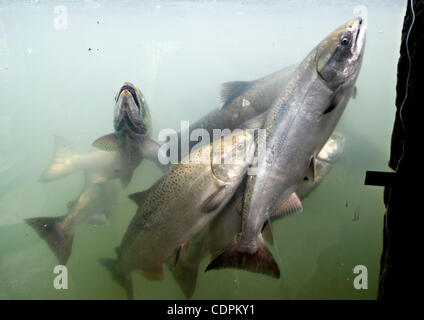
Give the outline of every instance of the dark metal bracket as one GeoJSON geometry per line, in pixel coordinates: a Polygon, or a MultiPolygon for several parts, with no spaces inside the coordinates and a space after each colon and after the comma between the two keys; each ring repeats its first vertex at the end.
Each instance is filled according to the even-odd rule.
{"type": "Polygon", "coordinates": [[[397,175],[393,172],[389,172],[371,171],[366,171],[365,180],[364,184],[366,185],[375,186],[382,186],[384,187],[392,185],[395,180],[396,176],[397,175]]]}

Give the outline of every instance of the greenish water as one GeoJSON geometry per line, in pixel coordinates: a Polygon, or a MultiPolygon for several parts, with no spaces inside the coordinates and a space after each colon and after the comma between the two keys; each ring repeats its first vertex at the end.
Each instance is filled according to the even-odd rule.
{"type": "MultiPolygon", "coordinates": [[[[161,174],[150,161],[144,161],[137,170],[129,186],[120,192],[108,226],[80,225],[76,231],[71,258],[68,263],[69,290],[55,290],[53,269],[58,263],[51,250],[22,219],[39,216],[58,216],[67,213],[67,202],[77,196],[83,185],[83,176],[79,173],[48,183],[38,183],[37,179],[50,160],[53,152],[53,134],[61,134],[80,152],[90,151],[91,141],[113,130],[112,121],[115,93],[123,82],[130,81],[140,88],[149,104],[152,116],[154,140],[162,128],[179,128],[181,120],[194,121],[219,105],[219,84],[226,81],[255,79],[301,61],[316,44],[335,28],[352,17],[356,6],[363,5],[368,13],[367,44],[361,73],[357,82],[357,97],[350,102],[336,130],[346,134],[345,152],[323,183],[305,200],[303,213],[277,222],[274,230],[276,237],[273,251],[279,262],[282,276],[279,280],[242,271],[228,270],[200,272],[194,299],[375,299],[382,241],[383,205],[381,188],[363,186],[365,170],[386,170],[394,111],[396,71],[405,1],[177,1],[173,2],[151,1],[67,1],[68,29],[56,29],[54,7],[63,3],[54,1],[0,1],[0,183],[0,299],[125,299],[125,293],[97,261],[99,257],[115,257],[114,249],[119,243],[136,208],[127,198],[128,194],[148,188],[161,174]],[[353,286],[353,267],[364,264],[368,269],[368,290],[356,290],[353,286]]],[[[149,281],[134,272],[133,279],[136,299],[184,299],[167,268],[164,281],[149,281]]],[[[207,258],[201,265],[202,271],[208,263],[207,258]]]]}

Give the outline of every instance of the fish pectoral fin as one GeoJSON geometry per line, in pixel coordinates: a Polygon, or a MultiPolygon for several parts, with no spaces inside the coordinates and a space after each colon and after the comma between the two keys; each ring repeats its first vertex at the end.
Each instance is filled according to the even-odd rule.
{"type": "Polygon", "coordinates": [[[181,262],[172,272],[173,276],[187,299],[190,299],[193,295],[196,288],[197,279],[198,275],[198,265],[194,266],[185,264],[181,262]]]}
{"type": "Polygon", "coordinates": [[[345,94],[343,86],[339,86],[333,93],[330,97],[329,100],[327,109],[324,111],[322,115],[328,114],[329,113],[335,109],[337,108],[337,107],[340,103],[345,97],[345,94]]]}
{"type": "Polygon", "coordinates": [[[266,242],[267,242],[272,245],[274,244],[274,239],[273,235],[272,224],[267,221],[266,221],[262,230],[262,235],[266,242]]]}
{"type": "Polygon", "coordinates": [[[355,99],[357,95],[357,86],[355,85],[352,92],[352,98],[355,99]]]}
{"type": "Polygon", "coordinates": [[[129,195],[128,198],[133,201],[138,205],[141,205],[147,197],[148,192],[147,190],[145,191],[137,192],[129,195]]]}
{"type": "Polygon", "coordinates": [[[227,191],[225,186],[222,186],[222,187],[207,198],[203,203],[200,208],[201,212],[205,213],[209,213],[217,209],[222,203],[226,196],[226,191],[227,191]]]}
{"type": "Polygon", "coordinates": [[[174,266],[173,262],[174,256],[166,264],[168,268],[171,272],[173,277],[184,294],[187,299],[190,299],[194,293],[196,286],[198,274],[198,270],[199,264],[197,263],[195,264],[189,263],[185,260],[181,258],[178,264],[174,266]]]}
{"type": "Polygon", "coordinates": [[[120,145],[119,140],[116,136],[114,132],[110,134],[106,135],[99,138],[92,143],[92,146],[103,151],[108,151],[110,152],[118,150],[120,145]]]}
{"type": "Polygon", "coordinates": [[[165,158],[166,156],[165,154],[161,154],[162,150],[161,145],[152,139],[148,137],[144,137],[142,142],[140,146],[141,154],[142,152],[143,157],[154,162],[163,173],[169,171],[169,165],[165,165],[160,162],[160,158],[165,158]]]}
{"type": "Polygon", "coordinates": [[[190,247],[192,244],[192,243],[193,242],[189,241],[187,242],[180,247],[181,251],[180,252],[181,256],[185,258],[189,255],[189,251],[190,247]]]}
{"type": "Polygon", "coordinates": [[[296,193],[292,193],[289,198],[285,201],[270,215],[270,219],[273,220],[280,219],[289,216],[293,214],[298,213],[303,211],[303,207],[301,202],[299,198],[296,193]]]}
{"type": "Polygon", "coordinates": [[[258,129],[262,128],[266,118],[267,113],[265,112],[262,113],[244,122],[240,127],[242,129],[258,129]]]}
{"type": "Polygon", "coordinates": [[[174,263],[174,267],[176,266],[179,260],[182,248],[182,246],[181,246],[179,247],[178,247],[176,251],[174,263]]]}
{"type": "Polygon", "coordinates": [[[316,176],[316,158],[314,157],[312,157],[309,164],[307,171],[305,175],[305,179],[310,179],[313,181],[311,182],[315,182],[316,176]]]}
{"type": "Polygon", "coordinates": [[[112,278],[116,281],[125,289],[127,296],[128,299],[133,300],[134,298],[132,282],[130,273],[123,273],[120,267],[120,260],[113,259],[107,258],[101,258],[97,260],[111,273],[112,278]]]}
{"type": "Polygon", "coordinates": [[[247,90],[251,83],[252,82],[244,81],[235,81],[231,82],[221,83],[221,109],[226,109],[230,104],[233,99],[239,96],[244,92],[247,90]]]}

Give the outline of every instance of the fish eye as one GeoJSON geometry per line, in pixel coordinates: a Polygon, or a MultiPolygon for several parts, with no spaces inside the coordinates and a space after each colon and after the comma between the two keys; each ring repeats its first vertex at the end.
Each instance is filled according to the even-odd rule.
{"type": "Polygon", "coordinates": [[[350,43],[350,38],[347,36],[343,36],[340,40],[341,45],[346,46],[350,43]]]}
{"type": "Polygon", "coordinates": [[[238,144],[236,148],[238,148],[236,149],[240,151],[244,149],[244,145],[245,144],[242,143],[238,144]]]}

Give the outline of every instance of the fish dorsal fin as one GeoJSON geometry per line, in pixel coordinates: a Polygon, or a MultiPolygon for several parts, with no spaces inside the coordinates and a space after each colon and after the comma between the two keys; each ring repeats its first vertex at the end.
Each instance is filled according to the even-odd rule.
{"type": "Polygon", "coordinates": [[[119,148],[119,140],[116,136],[114,132],[110,134],[106,135],[99,138],[92,143],[92,146],[96,148],[105,151],[109,151],[109,152],[118,150],[119,148]]]}
{"type": "MultiPolygon", "coordinates": [[[[235,81],[231,82],[221,83],[221,109],[225,109],[232,101],[235,98],[243,94],[249,87],[251,83],[252,82],[246,81],[235,81]]],[[[242,102],[248,105],[249,102],[246,99],[246,103],[245,101],[242,102]]]]}
{"type": "Polygon", "coordinates": [[[296,193],[292,193],[289,198],[285,201],[270,215],[270,219],[273,220],[280,219],[289,216],[293,214],[298,213],[303,211],[303,207],[301,202],[296,193]]]}
{"type": "Polygon", "coordinates": [[[226,194],[226,190],[225,186],[223,186],[218,190],[216,191],[205,200],[201,206],[200,210],[204,213],[209,213],[217,209],[221,204],[225,198],[226,194]]]}
{"type": "Polygon", "coordinates": [[[135,202],[137,205],[141,205],[143,203],[146,198],[148,194],[147,190],[145,191],[137,192],[129,195],[128,198],[135,202]]]}
{"type": "Polygon", "coordinates": [[[266,118],[267,112],[264,112],[244,122],[240,127],[242,129],[259,129],[263,128],[264,123],[266,118]]]}

